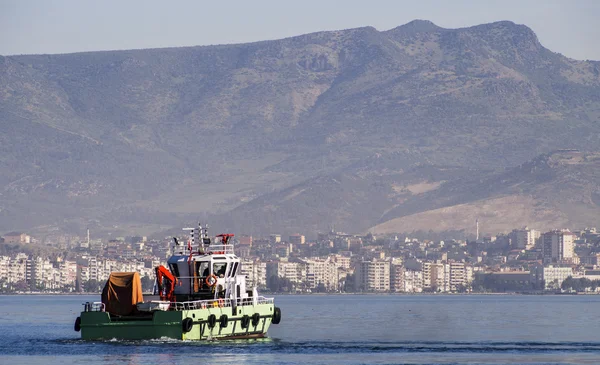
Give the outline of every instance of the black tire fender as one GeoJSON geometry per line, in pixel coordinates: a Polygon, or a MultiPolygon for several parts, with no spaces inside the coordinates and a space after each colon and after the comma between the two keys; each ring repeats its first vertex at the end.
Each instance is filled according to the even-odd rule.
{"type": "Polygon", "coordinates": [[[244,315],[241,320],[241,327],[243,328],[247,328],[249,324],[250,318],[248,315],[244,315]]]}
{"type": "Polygon", "coordinates": [[[193,322],[192,318],[186,317],[182,322],[182,329],[183,333],[187,333],[187,332],[191,331],[191,330],[193,326],[193,322]]]}
{"type": "Polygon", "coordinates": [[[257,326],[260,320],[260,315],[258,313],[254,313],[252,316],[252,324],[255,328],[257,326]]]}
{"type": "Polygon", "coordinates": [[[281,309],[278,307],[274,307],[274,312],[272,318],[272,323],[275,324],[279,324],[281,320],[281,309]]]}
{"type": "Polygon", "coordinates": [[[79,332],[81,328],[81,317],[77,317],[74,324],[74,330],[77,332],[79,332]]]}
{"type": "Polygon", "coordinates": [[[207,321],[209,328],[214,328],[214,327],[216,323],[216,316],[214,314],[210,314],[207,320],[207,321]]]}
{"type": "Polygon", "coordinates": [[[222,314],[224,315],[221,315],[219,321],[221,329],[222,328],[226,328],[228,325],[229,320],[227,315],[226,314],[222,314]]]}

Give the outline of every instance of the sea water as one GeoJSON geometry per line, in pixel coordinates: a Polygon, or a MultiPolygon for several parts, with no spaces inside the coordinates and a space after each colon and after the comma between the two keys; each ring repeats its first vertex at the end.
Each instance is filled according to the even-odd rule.
{"type": "Polygon", "coordinates": [[[496,295],[303,295],[275,296],[276,305],[282,309],[282,319],[280,325],[272,325],[266,339],[226,341],[192,342],[166,339],[147,341],[83,341],[73,329],[74,322],[86,301],[98,301],[100,296],[54,295],[0,296],[0,364],[164,364],[258,364],[262,365],[279,364],[600,364],[600,296],[588,295],[548,296],[496,295]]]}

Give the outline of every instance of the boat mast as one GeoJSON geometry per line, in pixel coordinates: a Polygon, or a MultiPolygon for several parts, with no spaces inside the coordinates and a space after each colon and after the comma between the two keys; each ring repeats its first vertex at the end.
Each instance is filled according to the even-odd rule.
{"type": "Polygon", "coordinates": [[[189,252],[187,252],[191,254],[194,243],[195,238],[194,235],[195,228],[191,228],[187,227],[189,228],[185,228],[181,229],[184,231],[188,231],[190,237],[188,243],[187,248],[189,252]]]}

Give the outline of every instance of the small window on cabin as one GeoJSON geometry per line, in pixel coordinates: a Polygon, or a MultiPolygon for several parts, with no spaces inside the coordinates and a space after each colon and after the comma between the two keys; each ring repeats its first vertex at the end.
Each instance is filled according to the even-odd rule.
{"type": "Polygon", "coordinates": [[[229,276],[233,277],[234,276],[235,276],[237,272],[238,264],[236,261],[232,266],[233,267],[232,271],[231,271],[229,276]]]}
{"type": "Polygon", "coordinates": [[[216,276],[221,278],[224,277],[226,270],[226,263],[215,263],[213,266],[213,272],[216,276]]]}
{"type": "Polygon", "coordinates": [[[207,277],[210,275],[209,268],[209,262],[201,262],[197,264],[197,275],[203,277],[207,277]]]}
{"type": "Polygon", "coordinates": [[[173,273],[175,277],[179,277],[179,273],[178,266],[175,264],[170,264],[170,268],[172,273],[173,273]]]}

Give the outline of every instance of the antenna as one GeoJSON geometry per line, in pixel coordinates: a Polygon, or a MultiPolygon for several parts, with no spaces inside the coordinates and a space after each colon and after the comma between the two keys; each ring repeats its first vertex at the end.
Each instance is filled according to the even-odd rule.
{"type": "Polygon", "coordinates": [[[190,242],[188,246],[188,250],[191,252],[193,246],[195,242],[195,239],[194,234],[195,228],[191,228],[187,227],[189,228],[185,228],[181,229],[184,231],[188,231],[190,236],[190,242]]]}
{"type": "MultiPolygon", "coordinates": [[[[209,228],[208,224],[206,224],[203,229],[201,243],[204,245],[209,245],[211,244],[211,240],[208,235],[208,228],[209,228]]],[[[202,232],[202,227],[201,230],[202,232]]]]}
{"type": "Polygon", "coordinates": [[[179,245],[179,243],[176,237],[172,237],[174,245],[173,246],[172,253],[175,254],[175,250],[179,245]]]}

